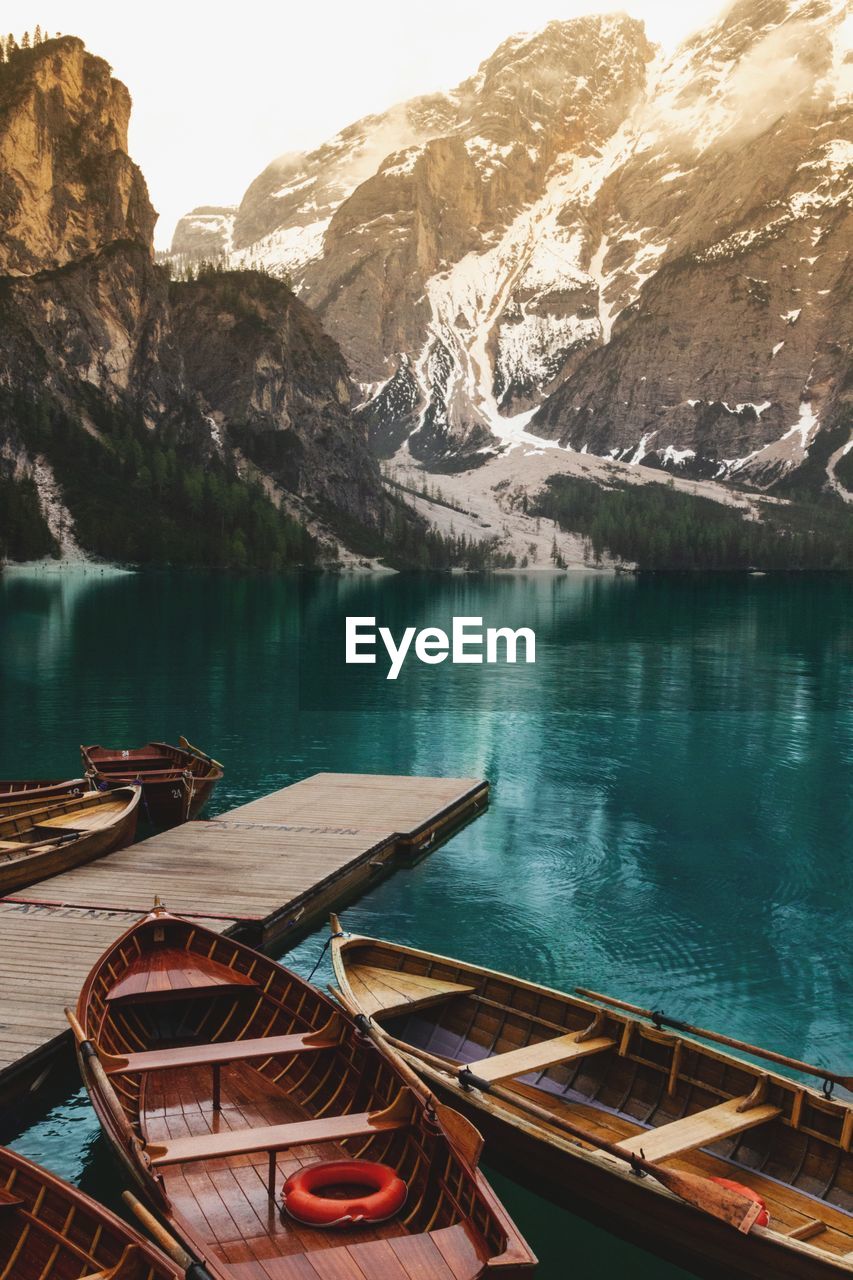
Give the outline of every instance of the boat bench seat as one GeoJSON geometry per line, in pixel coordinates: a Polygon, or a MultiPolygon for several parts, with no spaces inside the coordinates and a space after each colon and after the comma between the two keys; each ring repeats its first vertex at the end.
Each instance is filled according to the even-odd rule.
{"type": "Polygon", "coordinates": [[[481,1080],[495,1082],[606,1051],[614,1047],[616,1042],[609,1036],[595,1036],[579,1040],[578,1035],[583,1033],[573,1032],[568,1034],[545,1040],[503,1053],[465,1064],[465,1068],[481,1080]]]}
{"type": "Polygon", "coordinates": [[[177,769],[181,767],[177,762],[161,755],[151,755],[147,756],[131,756],[92,762],[100,772],[129,772],[141,767],[146,770],[157,769],[177,769]]]}
{"type": "Polygon", "coordinates": [[[25,1200],[13,1192],[0,1187],[0,1212],[5,1209],[15,1209],[19,1208],[25,1204],[25,1200]]]}
{"type": "Polygon", "coordinates": [[[170,999],[175,996],[190,997],[206,996],[215,991],[243,987],[257,989],[257,983],[249,975],[212,960],[207,957],[174,947],[162,947],[153,958],[148,957],[134,960],[106,994],[106,1001],[110,1003],[129,999],[144,1000],[170,999]]]}
{"type": "Polygon", "coordinates": [[[104,812],[75,813],[72,826],[67,819],[61,817],[44,819],[32,828],[39,833],[43,831],[50,835],[66,835],[77,836],[87,830],[108,824],[115,819],[117,806],[112,806],[104,812]]]}
{"type": "Polygon", "coordinates": [[[712,1144],[774,1119],[781,1113],[781,1108],[768,1104],[753,1105],[740,1110],[749,1100],[749,1095],[731,1099],[712,1107],[638,1134],[615,1145],[626,1154],[642,1156],[649,1161],[657,1161],[712,1144]]]}
{"type": "Polygon", "coordinates": [[[145,1150],[153,1167],[208,1160],[225,1156],[242,1155],[264,1151],[271,1154],[292,1147],[311,1143],[330,1142],[406,1127],[411,1123],[412,1115],[399,1113],[392,1107],[389,1111],[360,1112],[269,1126],[224,1131],[175,1139],[165,1143],[149,1143],[145,1150]]]}
{"type": "Polygon", "coordinates": [[[278,1055],[333,1049],[340,1043],[330,1031],[315,1031],[306,1033],[194,1045],[133,1053],[124,1056],[102,1055],[106,1075],[122,1075],[202,1065],[216,1066],[233,1062],[265,1059],[278,1055]]]}
{"type": "Polygon", "coordinates": [[[369,1015],[387,1011],[407,1012],[441,1002],[451,997],[474,993],[474,986],[398,970],[391,971],[373,966],[360,965],[353,968],[349,975],[351,983],[357,991],[361,1009],[369,1015]]]}
{"type": "Polygon", "coordinates": [[[49,820],[45,820],[32,827],[31,834],[38,837],[38,842],[53,841],[69,841],[85,834],[83,828],[73,827],[49,820]]]}

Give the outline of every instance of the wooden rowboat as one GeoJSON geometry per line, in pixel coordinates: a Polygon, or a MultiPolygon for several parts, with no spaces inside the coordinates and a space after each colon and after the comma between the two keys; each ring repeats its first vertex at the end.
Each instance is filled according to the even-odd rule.
{"type": "Polygon", "coordinates": [[[164,1221],[217,1280],[292,1280],[317,1277],[457,1280],[489,1275],[516,1276],[536,1262],[476,1166],[482,1143],[475,1129],[458,1114],[433,1102],[414,1072],[357,1031],[356,1025],[321,992],[259,953],[186,920],[169,915],[160,906],[128,931],[96,963],[69,1018],[77,1039],[79,1067],[102,1126],[126,1170],[164,1221]],[[385,1163],[409,1184],[403,1209],[385,1222],[325,1230],[296,1223],[277,1202],[286,1176],[318,1161],[357,1158],[385,1163]]]}
{"type": "Polygon", "coordinates": [[[0,809],[0,894],[6,894],[74,867],[94,860],[129,844],[135,836],[141,792],[139,787],[124,787],[110,792],[88,792],[76,798],[59,798],[20,812],[5,813],[0,809]]]}
{"type": "Polygon", "coordinates": [[[77,778],[62,781],[56,780],[8,780],[0,781],[0,815],[5,815],[11,812],[20,812],[30,808],[38,807],[43,802],[61,798],[73,798],[78,797],[93,789],[89,778],[77,778]]]}
{"type": "Polygon", "coordinates": [[[186,1273],[124,1222],[84,1193],[12,1151],[0,1147],[0,1274],[4,1280],[177,1280],[186,1273]]]}
{"type": "Polygon", "coordinates": [[[853,1104],[673,1031],[618,1009],[569,995],[462,962],[370,938],[343,935],[333,919],[332,957],[337,980],[346,1003],[362,1013],[438,1094],[469,1117],[485,1135],[488,1161],[558,1202],[704,1276],[826,1280],[853,1276],[853,1104]],[[764,1198],[770,1222],[735,1230],[716,1215],[717,1177],[738,1184],[740,1196],[764,1198]]]}
{"type": "Polygon", "coordinates": [[[143,790],[143,814],[153,824],[162,828],[172,827],[197,816],[223,774],[222,766],[181,738],[179,747],[160,742],[150,742],[139,748],[114,749],[97,746],[81,747],[81,755],[87,774],[97,786],[140,784],[143,790]]]}

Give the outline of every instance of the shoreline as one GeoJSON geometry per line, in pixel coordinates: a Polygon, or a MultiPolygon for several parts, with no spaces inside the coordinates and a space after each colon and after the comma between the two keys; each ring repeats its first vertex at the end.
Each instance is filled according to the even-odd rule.
{"type": "Polygon", "coordinates": [[[599,578],[698,577],[736,576],[746,578],[794,576],[852,577],[853,571],[839,568],[806,568],[786,567],[767,569],[722,566],[695,568],[643,568],[612,563],[599,566],[575,563],[560,567],[552,565],[535,565],[478,569],[455,567],[445,569],[395,568],[375,565],[367,566],[292,567],[272,573],[268,571],[246,569],[239,571],[211,566],[168,565],[122,566],[109,563],[39,560],[0,564],[0,583],[5,577],[66,579],[75,576],[92,577],[127,577],[147,573],[205,574],[220,578],[245,579],[294,576],[303,574],[344,578],[351,577],[384,577],[414,575],[425,577],[552,577],[575,578],[586,576],[599,578]]]}

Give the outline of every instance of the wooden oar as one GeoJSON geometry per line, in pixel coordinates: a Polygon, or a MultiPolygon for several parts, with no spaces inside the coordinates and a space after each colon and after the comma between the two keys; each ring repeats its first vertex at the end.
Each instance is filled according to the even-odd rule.
{"type": "Polygon", "coordinates": [[[179,744],[186,750],[200,758],[221,769],[225,769],[222,764],[191,744],[182,734],[179,738],[179,744]]]}
{"type": "Polygon", "coordinates": [[[82,1060],[98,1087],[105,1105],[109,1111],[116,1126],[129,1149],[142,1146],[141,1140],[133,1129],[110,1080],[107,1076],[97,1052],[96,1046],[87,1037],[73,1010],[65,1006],[65,1016],[72,1030],[82,1060]]]}
{"type": "MultiPolygon", "coordinates": [[[[484,1143],[483,1137],[470,1120],[459,1113],[439,1102],[422,1078],[399,1053],[394,1058],[395,1067],[416,1095],[425,1099],[427,1106],[438,1118],[454,1145],[473,1170],[478,1167],[484,1143]]],[[[328,990],[352,1018],[359,1030],[367,1033],[383,1053],[388,1054],[387,1037],[381,1029],[352,1003],[338,987],[330,984],[328,990]]]]}
{"type": "MultiPolygon", "coordinates": [[[[671,1192],[695,1208],[728,1224],[745,1234],[749,1232],[762,1211],[762,1206],[757,1202],[699,1175],[678,1172],[660,1166],[642,1157],[626,1153],[613,1144],[596,1136],[502,1086],[480,1079],[469,1072],[469,1086],[494,1096],[553,1128],[557,1129],[589,1146],[615,1157],[632,1168],[636,1174],[651,1176],[671,1192]]],[[[419,1059],[445,1074],[451,1075],[462,1088],[466,1086],[458,1071],[453,1077],[455,1065],[397,1039],[383,1031],[383,1036],[407,1061],[416,1063],[419,1059]]]]}
{"type": "Polygon", "coordinates": [[[668,1017],[661,1012],[649,1010],[578,986],[575,990],[577,994],[648,1019],[658,1026],[664,1026],[739,1050],[811,1075],[853,1091],[853,1076],[842,1076],[820,1067],[696,1026],[680,1020],[668,1017]]]}
{"type": "Polygon", "coordinates": [[[187,1280],[213,1280],[206,1268],[194,1259],[162,1225],[159,1221],[131,1192],[126,1190],[122,1194],[122,1198],[159,1246],[184,1272],[187,1280]]]}

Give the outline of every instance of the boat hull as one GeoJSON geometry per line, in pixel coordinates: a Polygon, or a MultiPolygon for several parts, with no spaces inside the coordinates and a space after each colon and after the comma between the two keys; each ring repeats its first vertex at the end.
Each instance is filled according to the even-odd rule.
{"type": "Polygon", "coordinates": [[[850,1265],[796,1251],[755,1228],[747,1235],[738,1234],[732,1227],[702,1213],[664,1191],[650,1194],[647,1180],[621,1171],[613,1164],[543,1139],[526,1128],[478,1104],[475,1095],[442,1084],[440,1074],[421,1069],[419,1073],[445,1103],[464,1114],[481,1132],[486,1142],[485,1157],[489,1165],[570,1212],[576,1213],[617,1236],[690,1271],[706,1280],[821,1280],[836,1280],[853,1275],[850,1265]]]}
{"type": "Polygon", "coordinates": [[[210,798],[214,788],[223,775],[223,769],[214,762],[190,751],[163,743],[150,743],[140,748],[123,749],[81,748],[82,759],[94,786],[102,789],[135,784],[142,787],[142,815],[153,826],[166,829],[196,818],[210,798]]]}
{"type": "MultiPolygon", "coordinates": [[[[78,1003],[79,1020],[74,1025],[80,1071],[98,1119],[125,1172],[182,1242],[205,1262],[215,1280],[231,1280],[230,1261],[250,1263],[263,1255],[282,1279],[307,1275],[305,1257],[323,1253],[332,1275],[346,1252],[359,1253],[374,1239],[389,1256],[389,1274],[404,1274],[394,1263],[394,1248],[410,1254],[412,1280],[432,1274],[420,1254],[437,1257],[438,1239],[454,1253],[459,1280],[472,1280],[486,1274],[489,1247],[507,1278],[529,1273],[534,1261],[480,1173],[452,1148],[416,1077],[382,1046],[362,1037],[327,998],[255,951],[158,910],[115,942],[89,976],[78,1003]],[[421,1214],[425,1221],[408,1235],[393,1223],[375,1225],[370,1236],[359,1229],[331,1234],[298,1229],[296,1238],[281,1248],[282,1236],[295,1229],[267,1197],[281,1173],[276,1167],[279,1151],[289,1160],[314,1162],[332,1139],[293,1133],[282,1148],[264,1146],[269,1129],[255,1129],[258,1097],[262,1099],[263,1124],[328,1125],[330,1133],[352,1116],[351,1136],[381,1146],[382,1159],[410,1170],[411,1215],[421,1214]],[[197,1112],[193,1138],[215,1143],[213,1158],[240,1171],[226,1195],[215,1191],[219,1218],[201,1213],[208,1180],[170,1174],[170,1167],[193,1158],[191,1151],[166,1159],[173,1129],[162,1119],[159,1089],[173,1098],[185,1090],[197,1112]],[[123,1035],[123,1008],[143,1027],[171,1026],[173,1017],[205,1023],[204,1008],[221,999],[217,1021],[242,1033],[215,1058],[216,1039],[156,1052],[157,1063],[133,1062],[133,1053],[147,1042],[136,1042],[124,1066],[113,1037],[123,1035]],[[460,1218],[442,1191],[441,1175],[431,1175],[432,1159],[418,1154],[420,1144],[452,1171],[454,1194],[473,1203],[469,1217],[460,1218]],[[305,1072],[313,1072],[303,1104],[289,1103],[283,1083],[301,1090],[305,1072]],[[221,1234],[234,1224],[222,1203],[246,1226],[247,1238],[221,1234]],[[265,1176],[240,1180],[255,1155],[265,1176]],[[101,1026],[104,1045],[85,1038],[94,1025],[101,1026]],[[180,1189],[198,1185],[198,1204],[191,1203],[180,1189]],[[363,1108],[377,1117],[365,1130],[358,1112],[363,1108]],[[215,1087],[209,1062],[223,1063],[215,1087]],[[261,1040],[252,1037],[257,1017],[261,1040]],[[422,1208],[427,1192],[436,1202],[422,1208]],[[239,1068],[243,1056],[255,1066],[239,1068]],[[240,1055],[241,1039],[251,1052],[240,1055]],[[285,1042],[275,1040],[284,1026],[285,1042]],[[112,1080],[122,1089],[120,1101],[112,1080]]],[[[210,1152],[195,1156],[204,1171],[210,1152]]]]}
{"type": "Polygon", "coordinates": [[[180,1280],[184,1273],[158,1249],[111,1212],[79,1190],[15,1152],[0,1148],[0,1185],[3,1189],[3,1225],[0,1231],[0,1271],[7,1280],[57,1280],[82,1274],[110,1276],[112,1280],[180,1280]]]}
{"type": "MultiPolygon", "coordinates": [[[[138,789],[125,788],[132,795],[114,823],[83,833],[78,838],[40,852],[34,852],[13,860],[0,863],[0,896],[7,895],[73,868],[98,859],[127,846],[134,841],[138,820],[140,796],[138,789]]],[[[39,811],[27,810],[31,814],[39,811]]],[[[0,814],[0,820],[7,815],[0,814]]]]}
{"type": "Polygon", "coordinates": [[[0,817],[11,813],[25,811],[51,799],[74,798],[84,795],[93,788],[88,778],[78,778],[62,781],[20,780],[8,780],[0,781],[0,817]]]}
{"type": "Polygon", "coordinates": [[[98,783],[106,782],[109,787],[126,786],[134,783],[142,786],[142,801],[141,808],[144,818],[154,826],[165,829],[173,827],[193,819],[200,813],[210,796],[217,780],[194,780],[194,784],[188,785],[179,773],[172,779],[152,781],[134,774],[122,775],[111,774],[108,778],[98,774],[98,783]]]}
{"type": "Polygon", "coordinates": [[[389,942],[344,934],[333,916],[332,963],[343,998],[368,1017],[442,1100],[471,1120],[486,1140],[486,1160],[540,1195],[709,1280],[730,1276],[742,1280],[817,1280],[853,1276],[853,1219],[850,1212],[848,1157],[853,1126],[853,1111],[839,1100],[717,1050],[559,992],[511,976],[389,942]],[[691,1174],[695,1180],[728,1178],[767,1200],[771,1222],[743,1233],[671,1192],[651,1172],[651,1161],[660,1161],[661,1174],[691,1174]],[[625,1151],[643,1160],[647,1174],[639,1176],[625,1151]],[[457,1074],[469,1063],[469,1084],[457,1074]]]}

